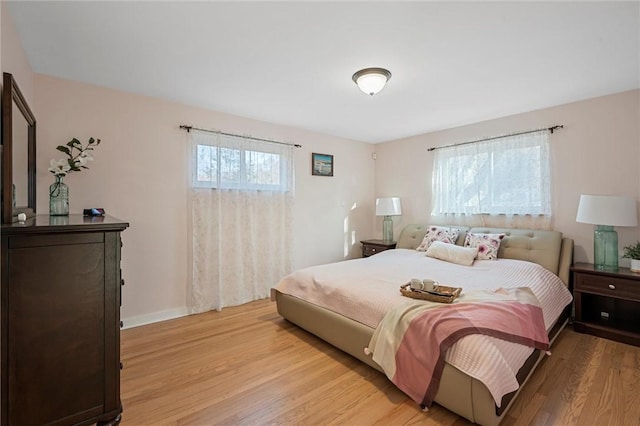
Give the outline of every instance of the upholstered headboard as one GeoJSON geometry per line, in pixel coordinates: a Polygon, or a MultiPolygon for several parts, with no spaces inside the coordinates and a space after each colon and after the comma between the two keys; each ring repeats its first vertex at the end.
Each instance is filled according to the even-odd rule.
{"type": "MultiPolygon", "coordinates": [[[[471,228],[455,225],[448,225],[461,230],[456,243],[458,245],[463,245],[467,232],[478,233],[504,233],[505,237],[500,246],[498,257],[511,259],[524,260],[539,264],[560,277],[566,285],[569,281],[569,269],[572,263],[573,249],[573,240],[562,237],[562,233],[555,231],[531,230],[525,229],[491,228],[471,228]]],[[[415,249],[421,242],[428,229],[428,225],[410,224],[403,229],[398,239],[397,248],[415,249]]]]}
{"type": "MultiPolygon", "coordinates": [[[[430,225],[413,224],[409,224],[402,230],[397,242],[396,248],[414,249],[415,250],[421,243],[430,225]]],[[[464,226],[450,225],[437,225],[441,226],[458,228],[460,231],[456,243],[458,245],[463,245],[467,232],[469,228],[464,226]]]]}

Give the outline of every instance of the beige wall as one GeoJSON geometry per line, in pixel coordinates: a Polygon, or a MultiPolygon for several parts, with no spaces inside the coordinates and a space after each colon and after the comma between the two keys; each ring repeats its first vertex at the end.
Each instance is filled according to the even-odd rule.
{"type": "MultiPolygon", "coordinates": [[[[593,261],[593,226],[574,222],[580,194],[598,194],[627,195],[640,200],[640,89],[622,93],[554,107],[475,124],[383,143],[376,146],[376,195],[396,195],[402,198],[403,216],[396,219],[396,233],[407,223],[428,223],[431,210],[431,180],[433,153],[426,150],[430,147],[438,146],[523,130],[540,128],[562,123],[564,128],[554,133],[551,138],[552,154],[554,228],[576,241],[575,261],[593,261]]],[[[620,249],[640,238],[640,228],[618,228],[620,249]]],[[[627,265],[629,261],[623,258],[620,265],[627,265]]]]}
{"type": "Polygon", "coordinates": [[[54,181],[47,169],[50,159],[59,157],[54,147],[76,137],[84,142],[90,137],[102,138],[102,144],[95,150],[95,160],[89,164],[90,169],[69,175],[64,181],[70,186],[70,213],[81,213],[84,207],[103,207],[111,215],[129,222],[132,226],[123,233],[123,275],[127,283],[124,289],[122,315],[131,324],[185,313],[187,286],[187,133],[179,129],[180,123],[302,144],[304,148],[295,150],[296,184],[294,239],[294,268],[360,256],[359,239],[371,237],[372,222],[374,166],[372,145],[219,113],[166,101],[36,74],[35,83],[38,116],[37,185],[37,213],[48,214],[48,186],[54,181]],[[335,155],[335,177],[311,176],[311,151],[335,155]]]}
{"type": "Polygon", "coordinates": [[[33,80],[34,76],[13,21],[6,2],[0,2],[0,8],[1,14],[0,18],[1,24],[0,29],[1,71],[12,73],[26,101],[32,106],[34,98],[33,93],[33,80]]]}

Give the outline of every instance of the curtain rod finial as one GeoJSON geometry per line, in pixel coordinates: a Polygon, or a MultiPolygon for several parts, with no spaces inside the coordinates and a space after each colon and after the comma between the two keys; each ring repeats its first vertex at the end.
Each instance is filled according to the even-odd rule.
{"type": "Polygon", "coordinates": [[[564,125],[556,125],[552,127],[551,127],[548,129],[552,135],[554,132],[554,130],[560,129],[564,128],[564,125]]]}

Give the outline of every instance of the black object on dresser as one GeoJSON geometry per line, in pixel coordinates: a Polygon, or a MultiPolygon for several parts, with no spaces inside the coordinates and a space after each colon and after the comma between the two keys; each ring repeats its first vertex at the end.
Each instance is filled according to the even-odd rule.
{"type": "Polygon", "coordinates": [[[120,234],[129,224],[111,217],[85,217],[78,215],[56,217],[37,216],[24,222],[2,225],[1,330],[1,425],[25,425],[118,424],[122,411],[120,396],[120,330],[121,280],[120,259],[121,243],[120,234]]]}
{"type": "Polygon", "coordinates": [[[640,274],[632,272],[626,268],[620,268],[616,271],[596,270],[592,264],[582,263],[577,263],[572,266],[575,304],[575,312],[574,329],[579,332],[587,333],[633,345],[640,346],[640,274]]]}
{"type": "Polygon", "coordinates": [[[362,247],[362,257],[368,257],[383,251],[391,249],[395,249],[397,243],[395,241],[391,242],[386,242],[382,240],[374,239],[369,240],[365,240],[361,241],[362,247]]]}

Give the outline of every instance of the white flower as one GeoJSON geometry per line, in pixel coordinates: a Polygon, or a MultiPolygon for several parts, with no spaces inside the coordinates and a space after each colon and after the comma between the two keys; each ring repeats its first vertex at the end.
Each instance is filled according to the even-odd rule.
{"type": "Polygon", "coordinates": [[[92,153],[90,149],[89,149],[82,152],[81,153],[79,158],[84,166],[84,163],[85,165],[87,161],[93,161],[94,159],[92,155],[92,153]]]}
{"type": "Polygon", "coordinates": [[[93,157],[90,149],[88,149],[83,151],[78,154],[74,163],[75,166],[78,167],[87,166],[85,165],[89,162],[87,161],[93,161],[93,157]]]}
{"type": "Polygon", "coordinates": [[[69,173],[78,172],[89,168],[85,165],[94,159],[92,153],[95,147],[100,144],[100,139],[90,138],[85,146],[78,139],[75,138],[63,145],[56,146],[56,150],[68,155],[68,159],[58,160],[51,160],[50,164],[49,171],[56,176],[64,176],[69,173]]]}
{"type": "Polygon", "coordinates": [[[52,159],[50,162],[50,167],[47,169],[56,176],[65,176],[69,172],[70,168],[67,160],[63,159],[58,160],[52,159]]]}

